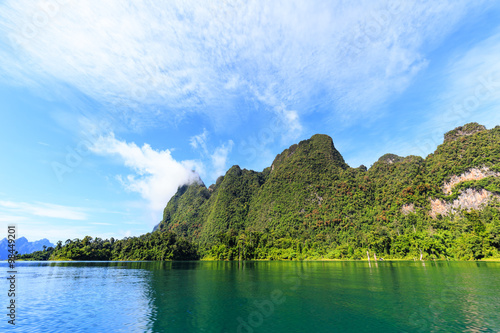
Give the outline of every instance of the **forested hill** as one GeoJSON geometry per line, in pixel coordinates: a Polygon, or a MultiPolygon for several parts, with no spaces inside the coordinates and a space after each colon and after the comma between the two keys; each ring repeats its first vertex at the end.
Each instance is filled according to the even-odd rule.
{"type": "Polygon", "coordinates": [[[259,173],[233,166],[208,189],[201,181],[181,187],[165,208],[163,219],[157,228],[161,231],[170,231],[196,244],[202,257],[218,259],[254,259],[365,258],[367,251],[388,258],[430,258],[480,259],[500,256],[500,125],[490,130],[476,123],[471,123],[444,134],[444,143],[424,159],[417,156],[402,157],[391,154],[384,155],[369,169],[363,166],[353,168],[347,165],[328,135],[317,135],[290,147],[277,156],[271,166],[259,173]]]}

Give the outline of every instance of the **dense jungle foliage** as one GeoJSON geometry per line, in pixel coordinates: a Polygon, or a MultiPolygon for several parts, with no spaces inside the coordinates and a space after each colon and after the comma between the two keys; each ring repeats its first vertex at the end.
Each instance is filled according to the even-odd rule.
{"type": "Polygon", "coordinates": [[[200,182],[181,187],[165,208],[163,220],[157,228],[162,231],[172,231],[196,244],[202,257],[214,259],[365,259],[367,251],[379,257],[409,259],[455,259],[464,260],[500,257],[500,213],[499,209],[500,179],[496,173],[500,172],[500,127],[489,130],[478,124],[472,123],[445,133],[445,142],[425,159],[417,156],[400,157],[392,154],[384,155],[368,169],[363,166],[356,168],[349,167],[334,146],[331,138],[325,135],[316,135],[289,148],[277,156],[271,167],[259,172],[250,171],[234,166],[213,185],[207,188],[200,182]],[[431,199],[452,205],[468,189],[488,191],[489,203],[474,207],[474,192],[467,200],[472,201],[471,207],[456,207],[443,214],[431,214],[431,199]],[[460,182],[452,187],[452,193],[445,193],[442,186],[454,176],[458,176],[474,168],[487,169],[492,175],[481,179],[460,182]]]}
{"type": "Polygon", "coordinates": [[[55,248],[49,248],[29,254],[19,256],[18,259],[27,260],[137,260],[154,260],[158,261],[169,260],[195,260],[200,258],[194,245],[170,232],[154,232],[136,237],[129,237],[121,240],[94,238],[87,236],[82,239],[67,240],[64,244],[60,240],[57,244],[55,248]]]}
{"type": "Polygon", "coordinates": [[[208,189],[201,181],[180,187],[165,208],[162,222],[150,234],[118,240],[105,240],[89,237],[61,242],[49,253],[48,249],[24,258],[39,258],[85,260],[191,260],[200,258],[222,260],[255,259],[286,260],[321,259],[364,259],[368,253],[388,259],[442,259],[473,260],[500,257],[500,125],[488,131],[480,124],[472,123],[446,133],[444,143],[424,159],[417,156],[400,157],[392,154],[384,155],[368,169],[364,166],[350,168],[335,148],[331,138],[325,135],[316,135],[287,149],[276,157],[272,165],[261,172],[250,171],[234,165],[208,189]],[[455,178],[472,170],[482,170],[484,174],[476,179],[455,178]],[[450,191],[444,191],[444,185],[453,179],[450,191]]]}

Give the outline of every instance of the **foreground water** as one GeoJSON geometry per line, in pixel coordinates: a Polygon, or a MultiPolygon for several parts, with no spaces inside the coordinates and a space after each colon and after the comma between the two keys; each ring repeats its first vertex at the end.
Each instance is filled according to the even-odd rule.
{"type": "MultiPolygon", "coordinates": [[[[11,328],[4,313],[0,328],[1,332],[6,328],[22,332],[283,332],[500,332],[500,263],[442,262],[284,262],[21,262],[17,264],[16,326],[11,328]]],[[[6,314],[8,284],[2,280],[2,307],[6,314]]],[[[5,275],[8,269],[5,262],[0,265],[5,275]]]]}

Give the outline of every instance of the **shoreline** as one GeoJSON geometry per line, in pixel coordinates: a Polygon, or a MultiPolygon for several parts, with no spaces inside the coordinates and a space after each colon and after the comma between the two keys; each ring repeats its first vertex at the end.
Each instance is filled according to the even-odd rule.
{"type": "MultiPolygon", "coordinates": [[[[159,261],[153,260],[77,260],[65,259],[43,260],[26,260],[24,259],[16,260],[16,262],[367,262],[371,263],[388,262],[398,262],[402,261],[409,262],[465,262],[496,262],[500,263],[500,258],[486,258],[488,259],[472,260],[423,260],[401,259],[368,260],[366,259],[314,259],[292,260],[282,260],[260,259],[238,260],[222,260],[210,259],[188,260],[163,260],[159,261]]],[[[7,262],[7,260],[1,260],[0,262],[7,262]]]]}

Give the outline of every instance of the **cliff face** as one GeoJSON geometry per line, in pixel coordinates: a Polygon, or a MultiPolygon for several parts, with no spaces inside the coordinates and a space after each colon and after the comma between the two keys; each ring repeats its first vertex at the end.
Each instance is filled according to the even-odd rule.
{"type": "Polygon", "coordinates": [[[181,187],[165,208],[163,220],[158,227],[162,230],[171,230],[192,240],[202,243],[209,243],[220,233],[232,229],[237,231],[249,228],[253,230],[263,230],[274,224],[280,215],[289,213],[303,215],[304,207],[322,200],[320,194],[324,190],[316,188],[316,184],[329,182],[332,178],[339,179],[339,174],[350,168],[336,149],[331,138],[325,135],[314,135],[312,138],[291,146],[276,157],[271,167],[259,172],[242,169],[238,166],[234,166],[207,189],[204,185],[194,184],[181,187]],[[296,212],[288,212],[291,202],[295,202],[295,207],[303,206],[296,212]]]}
{"type": "Polygon", "coordinates": [[[487,167],[484,166],[480,168],[471,168],[465,172],[460,175],[452,175],[449,181],[444,183],[442,189],[444,193],[448,195],[452,194],[452,190],[461,183],[469,181],[476,181],[484,179],[490,177],[500,177],[500,172],[495,172],[491,170],[487,167]]]}
{"type": "Polygon", "coordinates": [[[205,246],[212,244],[224,234],[245,235],[254,232],[274,233],[280,237],[290,237],[296,239],[313,239],[326,244],[346,242],[369,242],[370,234],[382,232],[388,234],[408,228],[415,230],[416,223],[422,230],[434,226],[436,219],[451,218],[462,212],[494,205],[500,193],[500,127],[489,130],[473,122],[445,134],[445,139],[435,152],[424,159],[416,156],[401,157],[393,154],[385,154],[368,170],[364,167],[352,168],[347,165],[341,155],[335,148],[331,138],[325,135],[316,135],[290,147],[277,156],[270,167],[261,172],[251,171],[234,166],[209,189],[200,183],[183,186],[166,206],[160,229],[173,231],[195,242],[205,246]]]}

